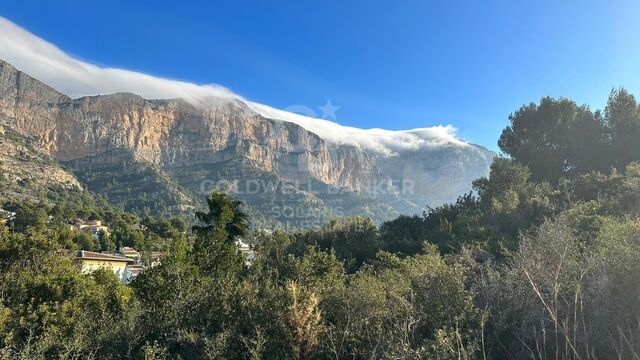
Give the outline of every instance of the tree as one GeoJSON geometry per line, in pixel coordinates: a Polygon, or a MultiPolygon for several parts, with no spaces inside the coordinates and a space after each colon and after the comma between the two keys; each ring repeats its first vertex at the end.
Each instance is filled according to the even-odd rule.
{"type": "Polygon", "coordinates": [[[145,242],[145,238],[144,234],[140,231],[132,228],[129,224],[119,221],[112,227],[111,232],[111,238],[114,243],[119,247],[125,246],[128,247],[133,247],[140,250],[144,248],[145,242]]]}
{"type": "Polygon", "coordinates": [[[568,185],[568,189],[564,190],[573,202],[588,201],[596,201],[604,214],[619,216],[631,215],[635,217],[640,216],[640,164],[636,162],[632,162],[621,171],[613,169],[610,174],[595,173],[587,174],[576,179],[568,185]]]}
{"type": "Polygon", "coordinates": [[[417,254],[422,248],[424,242],[427,241],[427,228],[423,217],[415,215],[409,216],[402,215],[393,220],[383,223],[380,229],[380,234],[383,250],[393,253],[399,253],[409,255],[417,254]]]}
{"type": "Polygon", "coordinates": [[[248,230],[248,225],[247,216],[241,208],[242,202],[220,192],[215,192],[206,199],[208,208],[208,212],[196,212],[196,219],[202,224],[191,227],[195,232],[201,234],[210,234],[215,232],[224,236],[229,241],[233,241],[239,237],[245,236],[248,230]]]}
{"type": "Polygon", "coordinates": [[[219,331],[225,314],[225,297],[230,295],[221,291],[220,286],[225,283],[203,275],[198,267],[187,258],[180,246],[175,246],[159,265],[144,272],[137,277],[132,284],[135,293],[145,311],[139,319],[139,326],[142,331],[141,342],[147,345],[145,351],[149,351],[149,346],[156,347],[169,354],[168,358],[205,358],[206,346],[204,342],[219,331]]]}
{"type": "Polygon", "coordinates": [[[630,359],[635,357],[640,349],[638,342],[630,339],[640,333],[640,297],[640,267],[637,260],[640,255],[640,224],[637,219],[617,219],[605,216],[594,222],[592,210],[584,208],[579,211],[572,210],[542,224],[533,231],[523,235],[521,245],[507,266],[485,269],[479,283],[477,304],[488,309],[491,316],[487,325],[486,347],[490,358],[502,359],[525,358],[550,358],[571,359],[604,358],[630,359]],[[590,231],[584,231],[586,223],[590,224],[590,231]]]}
{"type": "Polygon", "coordinates": [[[35,204],[11,203],[12,204],[7,204],[6,209],[16,213],[13,223],[14,230],[20,232],[25,232],[29,228],[37,230],[41,230],[44,229],[48,221],[47,210],[46,206],[39,204],[35,204]]]}
{"type": "Polygon", "coordinates": [[[202,224],[193,226],[196,237],[193,249],[194,261],[198,263],[204,273],[211,276],[223,276],[239,272],[242,268],[242,257],[239,253],[234,242],[237,238],[245,236],[248,231],[248,224],[246,215],[241,209],[242,203],[223,193],[215,192],[206,199],[208,206],[208,212],[196,212],[196,219],[202,224]]]}
{"type": "Polygon", "coordinates": [[[553,214],[554,210],[553,188],[547,183],[536,183],[530,181],[531,173],[527,167],[513,160],[502,158],[496,158],[491,166],[489,178],[482,178],[474,181],[473,185],[479,196],[480,200],[479,204],[483,214],[481,221],[487,226],[491,227],[514,240],[521,230],[527,229],[532,225],[541,223],[544,218],[553,214]]]}
{"type": "Polygon", "coordinates": [[[473,294],[465,285],[465,273],[461,264],[449,263],[437,251],[434,245],[424,247],[424,253],[403,259],[383,255],[388,263],[382,266],[365,267],[349,279],[348,286],[330,293],[333,298],[330,306],[322,307],[322,313],[326,323],[320,349],[322,358],[397,359],[448,359],[473,358],[479,337],[478,313],[473,304],[473,294]]]}
{"type": "Polygon", "coordinates": [[[373,258],[380,248],[378,229],[370,218],[357,217],[332,220],[319,231],[313,231],[305,234],[307,243],[316,246],[320,249],[326,251],[333,250],[338,258],[348,262],[347,268],[349,272],[354,272],[366,261],[373,258]]]}
{"type": "Polygon", "coordinates": [[[74,242],[79,246],[81,250],[92,251],[96,251],[100,250],[100,244],[96,243],[94,236],[92,234],[85,232],[77,232],[74,237],[74,242]]]}
{"type": "Polygon", "coordinates": [[[636,101],[635,97],[623,88],[612,90],[607,103],[604,113],[604,118],[610,134],[610,140],[612,145],[614,158],[614,164],[616,168],[622,170],[629,162],[640,160],[640,143],[638,140],[640,136],[640,108],[636,101]]]}
{"type": "Polygon", "coordinates": [[[606,170],[610,163],[607,134],[603,121],[600,116],[591,112],[587,106],[579,106],[571,100],[563,98],[559,99],[546,97],[541,99],[539,104],[532,103],[522,107],[517,111],[509,116],[510,124],[503,131],[498,143],[501,150],[513,159],[529,168],[534,181],[545,180],[555,184],[561,177],[570,177],[594,170],[606,170]]]}

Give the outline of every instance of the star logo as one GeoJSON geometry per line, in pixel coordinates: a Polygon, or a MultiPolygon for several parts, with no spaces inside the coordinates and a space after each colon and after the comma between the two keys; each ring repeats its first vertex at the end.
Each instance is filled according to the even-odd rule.
{"type": "Polygon", "coordinates": [[[329,99],[326,103],[324,106],[317,107],[322,111],[322,117],[323,119],[327,119],[331,118],[336,121],[336,117],[335,112],[341,107],[337,106],[334,106],[329,99]]]}

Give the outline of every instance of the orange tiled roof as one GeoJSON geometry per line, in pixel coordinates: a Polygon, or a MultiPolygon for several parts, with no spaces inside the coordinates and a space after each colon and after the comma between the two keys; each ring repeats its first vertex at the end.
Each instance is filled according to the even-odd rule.
{"type": "Polygon", "coordinates": [[[120,249],[120,253],[125,254],[139,254],[139,253],[135,248],[127,247],[123,247],[120,249]]]}

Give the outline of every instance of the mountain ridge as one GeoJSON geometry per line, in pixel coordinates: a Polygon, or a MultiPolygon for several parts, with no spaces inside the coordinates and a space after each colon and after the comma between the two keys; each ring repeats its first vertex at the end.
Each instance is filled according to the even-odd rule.
{"type": "MultiPolygon", "coordinates": [[[[393,154],[370,150],[362,147],[328,141],[299,125],[285,120],[266,118],[239,99],[220,98],[212,99],[203,106],[180,99],[149,100],[131,93],[89,96],[73,99],[17,69],[5,61],[0,61],[0,114],[16,122],[3,124],[34,140],[34,144],[43,152],[66,164],[71,164],[78,174],[93,166],[103,169],[105,163],[117,166],[124,164],[153,168],[161,179],[166,177],[176,202],[167,206],[182,207],[197,204],[196,198],[207,193],[202,185],[254,180],[272,176],[289,184],[305,195],[303,209],[325,201],[321,198],[340,189],[350,198],[347,215],[371,213],[365,206],[353,205],[357,198],[379,209],[372,217],[379,221],[404,213],[420,213],[424,205],[435,206],[451,201],[470,190],[471,180],[486,175],[493,153],[478,146],[468,144],[446,143],[393,154]],[[227,176],[230,166],[239,171],[227,176]],[[253,173],[254,179],[245,177],[242,172],[253,173]],[[200,184],[194,183],[189,176],[200,178],[200,184]],[[178,189],[186,183],[186,191],[178,189]]],[[[265,198],[245,192],[244,200],[251,205],[265,198]]],[[[109,186],[127,179],[116,179],[118,172],[114,169],[109,186]]],[[[285,197],[272,195],[271,202],[285,197]]],[[[104,188],[90,189],[100,193],[104,188]]]]}

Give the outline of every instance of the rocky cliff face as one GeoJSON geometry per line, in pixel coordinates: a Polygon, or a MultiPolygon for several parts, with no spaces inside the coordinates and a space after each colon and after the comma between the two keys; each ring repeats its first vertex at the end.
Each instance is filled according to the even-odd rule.
{"type": "Polygon", "coordinates": [[[71,99],[0,60],[0,112],[5,126],[33,140],[37,148],[56,159],[73,165],[79,172],[88,167],[98,167],[107,163],[117,167],[123,164],[131,166],[148,166],[176,181],[176,186],[184,188],[178,202],[186,202],[187,193],[198,194],[204,181],[235,180],[244,181],[267,176],[290,183],[313,197],[322,198],[324,192],[337,189],[367,197],[371,201],[385,203],[401,212],[417,211],[426,204],[435,205],[454,200],[458,195],[469,191],[471,180],[486,174],[493,155],[485,149],[471,145],[464,146],[452,145],[394,155],[384,155],[354,146],[331,143],[298,125],[276,119],[268,119],[256,113],[240,100],[209,99],[204,106],[195,106],[182,100],[149,100],[127,93],[71,99]],[[310,189],[310,184],[320,188],[310,189]]]}
{"type": "Polygon", "coordinates": [[[294,124],[263,118],[238,101],[220,103],[214,99],[204,108],[197,108],[181,100],[146,100],[136,95],[123,93],[111,95],[70,99],[3,62],[0,66],[0,113],[16,119],[15,130],[37,140],[42,150],[62,161],[66,161],[100,154],[116,149],[130,149],[137,159],[161,166],[172,166],[214,163],[230,159],[239,155],[253,165],[267,172],[275,172],[295,178],[300,171],[331,185],[358,187],[358,179],[347,173],[359,167],[368,168],[372,160],[364,154],[357,154],[357,162],[349,161],[354,155],[348,152],[338,152],[332,160],[326,143],[317,136],[294,124]]]}
{"type": "Polygon", "coordinates": [[[82,191],[81,185],[74,175],[60,166],[57,162],[33,147],[29,140],[0,124],[0,197],[3,201],[28,199],[34,201],[38,201],[46,197],[49,190],[58,191],[82,191]]]}

